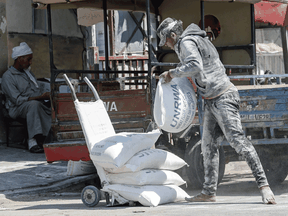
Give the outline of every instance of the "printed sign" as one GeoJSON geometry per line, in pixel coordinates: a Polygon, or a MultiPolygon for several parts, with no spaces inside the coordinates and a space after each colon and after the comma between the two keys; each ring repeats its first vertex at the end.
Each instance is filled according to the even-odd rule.
{"type": "Polygon", "coordinates": [[[116,104],[116,102],[114,101],[111,102],[109,101],[105,102],[104,103],[105,108],[106,106],[106,110],[107,112],[116,111],[117,113],[118,110],[116,104]]]}
{"type": "Polygon", "coordinates": [[[241,117],[241,121],[262,121],[271,120],[271,118],[270,114],[250,114],[248,115],[242,114],[240,115],[241,117]]]}

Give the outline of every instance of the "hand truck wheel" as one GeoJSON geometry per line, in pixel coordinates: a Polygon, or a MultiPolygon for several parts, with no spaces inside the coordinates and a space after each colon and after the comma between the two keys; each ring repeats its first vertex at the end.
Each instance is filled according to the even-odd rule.
{"type": "Polygon", "coordinates": [[[81,196],[82,202],[88,207],[92,207],[96,206],[99,202],[101,198],[101,194],[98,188],[94,187],[96,186],[86,186],[82,191],[81,196]]]}

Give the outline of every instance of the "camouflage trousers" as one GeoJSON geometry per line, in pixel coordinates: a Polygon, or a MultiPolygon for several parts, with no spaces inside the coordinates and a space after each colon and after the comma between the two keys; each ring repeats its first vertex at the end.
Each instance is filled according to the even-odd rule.
{"type": "Polygon", "coordinates": [[[209,195],[216,195],[218,177],[219,163],[219,152],[218,150],[220,145],[223,140],[224,136],[229,143],[236,151],[240,155],[245,159],[251,170],[259,188],[268,184],[268,182],[264,171],[257,153],[253,145],[245,136],[243,132],[239,110],[240,97],[237,89],[233,86],[227,91],[221,95],[213,99],[205,99],[205,108],[202,141],[202,148],[205,177],[202,193],[209,195]]]}

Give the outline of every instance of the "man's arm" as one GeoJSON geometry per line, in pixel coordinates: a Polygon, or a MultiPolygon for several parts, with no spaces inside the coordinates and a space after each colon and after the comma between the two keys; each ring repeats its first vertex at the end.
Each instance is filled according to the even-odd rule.
{"type": "Polygon", "coordinates": [[[28,97],[24,96],[22,96],[20,91],[18,90],[16,80],[15,82],[14,76],[8,73],[7,74],[5,73],[2,78],[2,82],[1,84],[3,93],[7,95],[9,100],[14,104],[18,106],[22,104],[23,102],[28,101],[28,97]]]}
{"type": "Polygon", "coordinates": [[[49,100],[50,98],[50,92],[44,92],[42,95],[34,97],[30,97],[29,96],[28,101],[35,100],[49,100]]]}
{"type": "Polygon", "coordinates": [[[199,73],[199,72],[203,71],[203,65],[202,58],[199,52],[197,45],[191,40],[185,40],[181,42],[180,46],[180,54],[179,58],[182,58],[182,65],[174,69],[170,69],[169,72],[170,76],[175,77],[192,77],[199,73]]]}

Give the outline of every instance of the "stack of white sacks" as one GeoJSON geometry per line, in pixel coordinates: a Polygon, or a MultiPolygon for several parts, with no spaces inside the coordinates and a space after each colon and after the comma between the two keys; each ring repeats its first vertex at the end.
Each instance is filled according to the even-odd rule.
{"type": "Polygon", "coordinates": [[[186,165],[185,161],[174,154],[160,149],[152,149],[155,143],[161,133],[158,129],[148,133],[124,133],[116,134],[99,142],[91,149],[90,156],[93,162],[105,169],[106,181],[110,182],[104,186],[102,190],[111,194],[115,197],[119,197],[119,195],[125,200],[138,202],[145,206],[157,206],[157,205],[171,202],[182,201],[188,196],[186,192],[178,186],[187,183],[174,171],[186,165]]]}
{"type": "MultiPolygon", "coordinates": [[[[121,204],[131,201],[138,202],[145,206],[155,206],[166,203],[180,201],[184,200],[188,195],[184,190],[178,187],[186,182],[174,171],[186,165],[186,162],[172,153],[162,150],[152,148],[161,134],[160,130],[156,130],[146,133],[120,133],[116,134],[113,127],[103,102],[100,99],[95,102],[81,102],[75,99],[74,103],[83,131],[92,162],[95,166],[103,186],[102,191],[107,192],[112,195],[112,201],[116,200],[121,204]]],[[[164,103],[158,103],[155,98],[155,104],[158,104],[160,111],[154,111],[160,119],[156,120],[157,125],[168,132],[172,132],[184,130],[191,122],[194,118],[196,106],[195,94],[191,83],[185,78],[174,78],[171,83],[167,84],[158,83],[156,97],[164,103]],[[170,125],[174,131],[169,131],[170,125]],[[164,99],[168,94],[168,98],[164,99]],[[174,107],[175,103],[178,106],[174,107]]]]}
{"type": "MultiPolygon", "coordinates": [[[[143,206],[155,206],[166,203],[184,200],[189,195],[178,186],[186,183],[174,170],[179,169],[185,165],[187,165],[185,161],[172,153],[158,149],[152,149],[152,147],[160,135],[160,131],[156,130],[136,138],[131,143],[127,140],[123,139],[123,146],[119,147],[125,154],[130,151],[130,155],[121,155],[122,153],[110,160],[110,166],[93,157],[92,160],[97,162],[108,172],[107,177],[107,181],[111,184],[104,187],[103,189],[111,193],[116,193],[128,200],[140,202],[143,206]],[[124,149],[124,141],[128,149],[124,149]]],[[[169,83],[163,83],[162,79],[158,82],[154,104],[154,118],[158,127],[168,132],[175,133],[182,131],[191,125],[195,115],[197,102],[193,86],[187,78],[175,78],[169,83]]],[[[117,141],[122,138],[118,137],[117,141]]]]}

